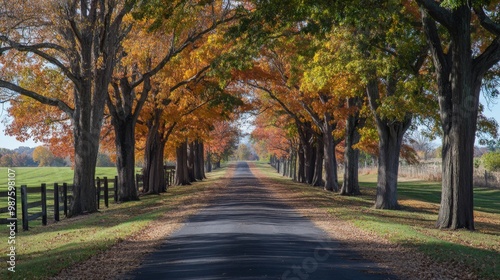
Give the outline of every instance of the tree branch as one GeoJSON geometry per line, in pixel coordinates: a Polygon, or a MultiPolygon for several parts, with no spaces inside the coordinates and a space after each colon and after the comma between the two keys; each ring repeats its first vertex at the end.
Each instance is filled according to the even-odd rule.
{"type": "Polygon", "coordinates": [[[73,114],[74,110],[67,105],[66,103],[59,99],[53,98],[49,98],[41,95],[37,93],[26,89],[9,82],[0,79],[0,87],[5,88],[11,90],[20,94],[34,99],[44,104],[57,107],[66,113],[73,119],[73,114]]]}
{"type": "Polygon", "coordinates": [[[500,36],[500,24],[497,23],[492,20],[491,19],[491,18],[487,16],[482,7],[478,6],[477,6],[473,8],[475,13],[478,17],[481,25],[483,27],[490,32],[497,36],[500,36]]]}
{"type": "Polygon", "coordinates": [[[448,69],[448,60],[443,50],[440,37],[439,37],[436,24],[434,20],[429,17],[427,10],[421,8],[422,21],[430,49],[436,67],[440,72],[440,69],[448,69]]]}
{"type": "Polygon", "coordinates": [[[419,6],[427,11],[428,11],[429,15],[449,30],[453,29],[454,23],[454,22],[452,18],[451,12],[444,8],[440,6],[440,3],[433,0],[416,0],[419,6]]]}

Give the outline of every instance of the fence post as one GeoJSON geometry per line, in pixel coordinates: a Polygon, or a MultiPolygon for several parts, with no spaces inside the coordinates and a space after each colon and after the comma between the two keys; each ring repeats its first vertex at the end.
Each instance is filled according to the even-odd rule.
{"type": "Polygon", "coordinates": [[[114,198],[115,204],[118,200],[118,176],[115,176],[114,183],[114,198]]]}
{"type": "Polygon", "coordinates": [[[68,204],[67,187],[67,183],[63,183],[63,208],[64,214],[67,218],[68,214],[68,204]]]}
{"type": "Polygon", "coordinates": [[[27,187],[26,185],[22,185],[21,188],[21,194],[22,212],[22,218],[23,230],[27,230],[29,229],[28,224],[28,210],[27,206],[28,201],[27,196],[27,187]]]}
{"type": "Polygon", "coordinates": [[[108,208],[109,206],[109,193],[108,182],[108,178],[106,177],[104,177],[104,199],[105,207],[108,208]]]}
{"type": "Polygon", "coordinates": [[[55,221],[59,221],[60,220],[59,205],[59,188],[58,183],[54,183],[54,219],[55,221]]]}
{"type": "Polygon", "coordinates": [[[41,189],[42,215],[42,225],[47,225],[47,201],[46,184],[44,183],[41,184],[41,189]]]}
{"type": "Polygon", "coordinates": [[[97,187],[96,187],[97,209],[100,209],[100,200],[101,184],[100,179],[98,176],[96,179],[96,183],[97,187]]]}
{"type": "Polygon", "coordinates": [[[484,170],[484,175],[486,188],[488,188],[488,177],[487,170],[484,170]]]}

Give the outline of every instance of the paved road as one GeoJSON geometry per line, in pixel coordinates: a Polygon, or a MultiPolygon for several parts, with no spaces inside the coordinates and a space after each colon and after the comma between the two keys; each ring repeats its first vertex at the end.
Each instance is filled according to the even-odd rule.
{"type": "Polygon", "coordinates": [[[250,279],[280,279],[298,280],[311,279],[315,280],[330,279],[383,279],[394,278],[378,267],[343,248],[336,242],[328,238],[325,232],[315,227],[311,222],[283,203],[272,198],[270,194],[253,175],[246,163],[240,162],[237,166],[230,186],[225,193],[208,207],[191,217],[181,229],[169,237],[157,251],[149,256],[139,269],[132,272],[131,277],[137,279],[172,279],[195,280],[250,279]]]}

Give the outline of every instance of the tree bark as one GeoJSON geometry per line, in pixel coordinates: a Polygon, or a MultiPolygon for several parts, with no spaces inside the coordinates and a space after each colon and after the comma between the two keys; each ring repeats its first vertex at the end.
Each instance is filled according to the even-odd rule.
{"type": "MultiPolygon", "coordinates": [[[[362,121],[359,116],[359,110],[347,118],[346,125],[345,148],[344,173],[344,177],[342,186],[340,192],[341,195],[360,195],[361,193],[359,185],[358,176],[359,151],[360,150],[352,147],[360,141],[360,135],[358,129],[362,121]]],[[[361,106],[361,98],[348,98],[348,107],[361,106]]]]}
{"type": "Polygon", "coordinates": [[[204,143],[200,140],[198,143],[198,159],[199,163],[198,164],[200,171],[200,178],[197,179],[201,180],[206,179],[205,168],[204,170],[205,163],[204,154],[205,156],[204,149],[204,143]]]}
{"type": "Polygon", "coordinates": [[[95,181],[95,171],[99,146],[98,140],[99,138],[99,133],[94,133],[94,135],[81,130],[75,126],[74,128],[75,164],[73,186],[73,201],[70,206],[69,217],[81,214],[92,213],[97,211],[97,207],[95,181]]]}
{"type": "Polygon", "coordinates": [[[166,191],[166,183],[165,172],[164,168],[163,161],[164,150],[166,142],[161,140],[160,132],[158,131],[159,127],[158,121],[154,125],[149,127],[146,143],[145,152],[145,166],[143,169],[143,186],[144,184],[143,192],[150,194],[158,194],[163,191],[166,191]]]}
{"type": "Polygon", "coordinates": [[[377,209],[399,209],[397,194],[397,184],[399,165],[399,157],[402,141],[404,134],[411,124],[411,116],[402,122],[394,122],[389,124],[377,121],[377,129],[379,137],[378,177],[377,178],[377,189],[375,207],[377,209]]]}
{"type": "Polygon", "coordinates": [[[194,182],[196,181],[195,170],[195,145],[194,140],[187,145],[187,159],[188,177],[190,182],[194,182]]]}
{"type": "Polygon", "coordinates": [[[313,153],[314,162],[312,164],[313,170],[313,179],[310,184],[313,186],[324,186],[325,183],[323,179],[323,175],[324,153],[324,146],[322,136],[320,137],[314,137],[315,139],[315,143],[313,153]]]}
{"type": "Polygon", "coordinates": [[[297,176],[297,181],[301,183],[305,183],[306,182],[305,171],[305,163],[304,150],[304,146],[301,144],[298,149],[297,153],[298,153],[297,157],[298,159],[297,176]]]}
{"type": "Polygon", "coordinates": [[[332,119],[330,113],[325,113],[324,117],[323,126],[322,130],[323,134],[324,155],[325,181],[324,189],[328,191],[338,191],[338,183],[337,168],[335,152],[335,148],[336,144],[333,135],[333,129],[331,123],[332,119]]]}
{"type": "MultiPolygon", "coordinates": [[[[434,63],[437,80],[441,121],[443,133],[442,158],[442,186],[441,203],[436,226],[440,228],[458,229],[463,228],[474,230],[473,202],[473,154],[479,102],[479,97],[482,80],[486,72],[500,60],[500,45],[496,39],[479,55],[475,54],[476,58],[472,58],[473,53],[471,47],[471,7],[463,5],[451,11],[441,9],[423,1],[417,1],[421,7],[422,20],[434,63]],[[445,53],[441,45],[441,40],[437,30],[436,21],[440,22],[449,32],[451,36],[450,49],[445,53]]],[[[491,20],[478,4],[474,9],[482,26],[499,37],[500,31],[497,25],[490,25],[486,20],[491,20]]]]}
{"type": "MultiPolygon", "coordinates": [[[[366,90],[369,103],[375,119],[379,140],[378,172],[377,181],[377,191],[375,204],[375,208],[380,209],[399,209],[397,194],[397,184],[399,165],[399,157],[402,141],[404,134],[410,126],[412,118],[411,114],[407,113],[402,121],[390,119],[382,119],[377,112],[380,100],[379,83],[377,79],[372,79],[368,84],[366,90]]],[[[386,92],[387,96],[395,95],[396,87],[396,79],[389,77],[386,92]]]]}
{"type": "Polygon", "coordinates": [[[112,121],[115,133],[115,143],[117,156],[116,160],[118,175],[118,201],[122,202],[129,201],[139,200],[137,188],[135,184],[135,123],[130,119],[119,120],[114,118],[112,121]]]}
{"type": "Polygon", "coordinates": [[[175,172],[176,179],[175,184],[178,185],[191,185],[191,183],[188,172],[187,159],[188,155],[187,154],[187,145],[188,147],[187,141],[185,141],[179,145],[176,149],[176,174],[175,172]]]}
{"type": "Polygon", "coordinates": [[[212,168],[211,155],[209,151],[207,154],[207,158],[205,162],[206,166],[206,172],[208,173],[212,172],[212,168]]]}

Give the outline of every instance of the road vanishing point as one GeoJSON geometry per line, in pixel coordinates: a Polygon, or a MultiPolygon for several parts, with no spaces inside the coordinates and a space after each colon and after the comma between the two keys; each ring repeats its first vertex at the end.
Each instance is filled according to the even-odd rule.
{"type": "Polygon", "coordinates": [[[338,242],[328,237],[327,233],[316,227],[312,222],[278,199],[274,198],[252,173],[247,163],[238,161],[229,185],[222,194],[212,201],[208,206],[189,218],[182,228],[174,233],[154,252],[147,257],[140,267],[127,275],[131,279],[207,280],[244,279],[318,280],[327,279],[396,279],[389,272],[381,268],[377,264],[364,259],[338,242]]]}

